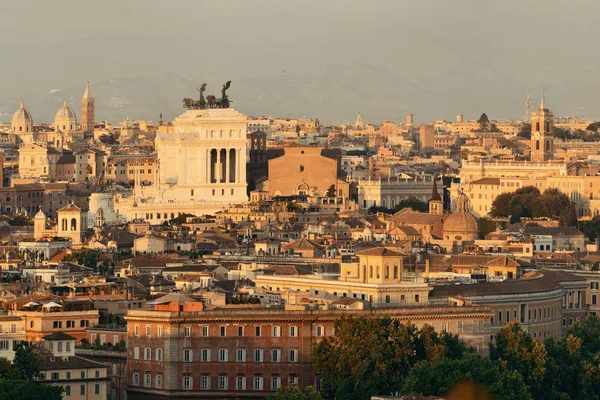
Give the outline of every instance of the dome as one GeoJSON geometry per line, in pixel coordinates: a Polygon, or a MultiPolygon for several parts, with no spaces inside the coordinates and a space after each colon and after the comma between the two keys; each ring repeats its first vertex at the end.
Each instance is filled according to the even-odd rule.
{"type": "Polygon", "coordinates": [[[74,112],[69,108],[67,100],[64,100],[63,107],[59,109],[55,116],[55,120],[63,120],[61,119],[75,120],[76,116],[74,112]]]}
{"type": "Polygon", "coordinates": [[[13,116],[12,121],[13,124],[19,122],[23,123],[24,122],[28,123],[32,123],[33,121],[30,113],[25,109],[23,101],[22,103],[21,101],[19,109],[15,112],[13,116]]]}
{"type": "Polygon", "coordinates": [[[471,240],[466,237],[477,235],[478,231],[478,226],[476,218],[469,212],[468,197],[461,191],[456,200],[456,211],[448,216],[443,225],[443,229],[444,235],[451,234],[447,236],[454,236],[454,239],[471,240]],[[461,236],[465,234],[465,238],[461,236]]]}
{"type": "Polygon", "coordinates": [[[443,229],[444,233],[452,233],[473,234],[477,234],[478,230],[478,226],[476,218],[469,212],[456,212],[449,215],[445,221],[443,225],[443,229]]]}

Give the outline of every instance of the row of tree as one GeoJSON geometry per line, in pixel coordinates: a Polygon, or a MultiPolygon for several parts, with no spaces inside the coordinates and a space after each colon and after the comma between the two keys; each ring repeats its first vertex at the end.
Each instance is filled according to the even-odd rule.
{"type": "Polygon", "coordinates": [[[558,219],[560,226],[577,226],[577,213],[574,205],[566,194],[555,188],[546,189],[542,194],[537,187],[527,186],[518,189],[514,192],[504,193],[497,196],[492,205],[491,216],[497,218],[509,218],[511,223],[519,222],[521,218],[543,218],[558,219]]]}
{"type": "Polygon", "coordinates": [[[558,341],[550,338],[543,344],[536,341],[515,322],[509,323],[498,332],[495,343],[490,345],[490,357],[477,355],[454,335],[445,332],[437,333],[428,325],[418,330],[414,325],[401,323],[388,317],[342,317],[335,322],[335,335],[324,339],[312,348],[313,368],[321,380],[320,392],[310,388],[304,391],[294,387],[284,388],[270,399],[275,400],[289,399],[306,400],[333,399],[364,400],[376,395],[419,393],[426,396],[444,396],[453,390],[472,393],[474,398],[517,399],[600,399],[600,320],[593,316],[572,327],[558,341]]]}
{"type": "Polygon", "coordinates": [[[429,210],[429,206],[427,202],[424,202],[418,199],[414,196],[410,196],[407,198],[399,201],[395,206],[390,208],[381,206],[371,206],[368,210],[369,214],[374,214],[379,212],[383,212],[389,214],[394,214],[401,210],[405,208],[410,208],[414,210],[422,212],[426,212],[429,210]]]}

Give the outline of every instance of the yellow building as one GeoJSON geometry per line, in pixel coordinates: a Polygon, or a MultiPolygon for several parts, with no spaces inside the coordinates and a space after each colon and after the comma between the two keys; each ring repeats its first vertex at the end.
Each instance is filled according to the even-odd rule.
{"type": "Polygon", "coordinates": [[[110,380],[107,374],[107,365],[83,358],[75,355],[75,338],[62,332],[57,332],[44,337],[44,349],[52,354],[41,362],[40,369],[40,382],[63,387],[65,391],[63,396],[67,399],[80,400],[107,400],[110,380]]]}
{"type": "Polygon", "coordinates": [[[254,278],[257,287],[262,287],[276,291],[285,291],[289,290],[302,291],[314,291],[317,295],[321,291],[327,292],[340,297],[356,298],[370,302],[372,308],[380,308],[404,306],[422,306],[428,304],[428,294],[431,289],[421,277],[412,275],[402,270],[403,254],[384,248],[374,248],[358,253],[358,261],[347,263],[342,263],[340,275],[336,276],[327,275],[319,276],[311,275],[306,277],[302,276],[259,275],[254,278]]]}

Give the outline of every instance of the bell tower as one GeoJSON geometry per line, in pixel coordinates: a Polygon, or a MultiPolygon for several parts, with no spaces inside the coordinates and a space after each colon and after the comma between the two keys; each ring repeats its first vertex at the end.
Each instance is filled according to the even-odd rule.
{"type": "Polygon", "coordinates": [[[553,158],[554,146],[553,140],[554,126],[553,127],[554,119],[552,112],[545,107],[545,97],[543,94],[540,108],[532,114],[531,125],[531,161],[546,161],[553,158]]]}
{"type": "Polygon", "coordinates": [[[444,212],[443,201],[437,190],[437,181],[434,176],[433,183],[432,194],[431,198],[429,202],[429,214],[443,214],[444,212]]]}
{"type": "Polygon", "coordinates": [[[83,133],[89,132],[93,132],[94,128],[95,108],[95,100],[92,96],[89,82],[88,80],[82,101],[81,124],[81,129],[83,133]]]}

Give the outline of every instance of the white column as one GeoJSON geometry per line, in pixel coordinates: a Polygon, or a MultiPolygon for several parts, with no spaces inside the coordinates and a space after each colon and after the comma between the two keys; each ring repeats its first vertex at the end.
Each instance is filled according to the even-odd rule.
{"type": "Polygon", "coordinates": [[[246,184],[246,165],[245,158],[243,162],[242,161],[240,158],[240,168],[241,172],[240,177],[240,183],[245,184],[246,184]]]}
{"type": "Polygon", "coordinates": [[[221,183],[221,170],[220,153],[220,149],[218,148],[215,149],[216,153],[215,172],[216,183],[221,183]]]}
{"type": "Polygon", "coordinates": [[[225,154],[225,162],[226,166],[225,177],[225,181],[226,183],[230,183],[230,167],[231,169],[230,160],[230,155],[231,149],[226,149],[225,154]]]}
{"type": "Polygon", "coordinates": [[[213,149],[210,148],[206,149],[206,164],[205,162],[206,170],[206,182],[208,183],[212,183],[211,178],[211,164],[212,150],[213,149]]]}
{"type": "Polygon", "coordinates": [[[199,158],[199,162],[197,166],[200,170],[199,172],[198,170],[198,174],[200,178],[200,183],[206,183],[206,173],[202,174],[202,169],[204,169],[205,171],[206,163],[205,159],[206,155],[206,149],[201,149],[200,152],[199,158]]]}

